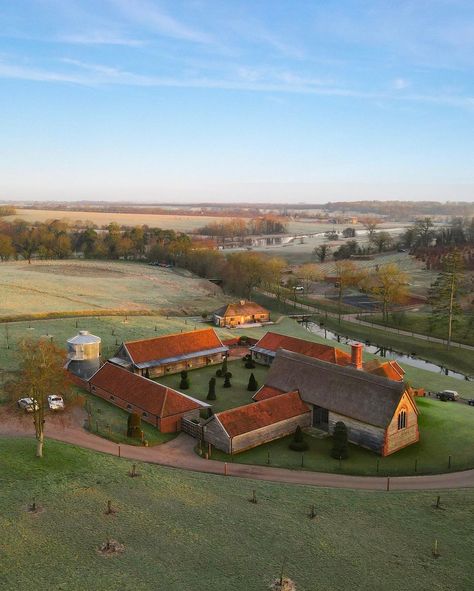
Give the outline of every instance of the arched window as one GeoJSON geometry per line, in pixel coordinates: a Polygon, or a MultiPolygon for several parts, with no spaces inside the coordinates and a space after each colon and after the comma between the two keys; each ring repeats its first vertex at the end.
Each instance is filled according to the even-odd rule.
{"type": "Polygon", "coordinates": [[[400,430],[406,428],[406,410],[401,410],[398,415],[398,430],[400,430]]]}

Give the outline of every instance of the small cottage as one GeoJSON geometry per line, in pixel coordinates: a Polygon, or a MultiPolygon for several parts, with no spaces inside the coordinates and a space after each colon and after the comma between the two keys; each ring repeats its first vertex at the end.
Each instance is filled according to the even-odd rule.
{"type": "Polygon", "coordinates": [[[234,454],[257,446],[293,433],[298,425],[303,428],[311,424],[311,408],[303,402],[297,391],[282,394],[271,399],[250,404],[218,413],[212,416],[204,426],[204,441],[229,454],[234,454]]]}
{"type": "Polygon", "coordinates": [[[238,325],[264,323],[270,321],[270,312],[258,304],[254,302],[243,300],[239,302],[226,305],[220,308],[213,313],[213,321],[216,326],[223,327],[234,327],[238,325]]]}
{"type": "Polygon", "coordinates": [[[315,427],[333,433],[336,422],[343,421],[348,429],[349,441],[385,456],[390,454],[419,440],[418,419],[418,411],[410,389],[406,384],[364,371],[352,365],[342,366],[284,350],[279,350],[272,364],[263,387],[255,396],[255,399],[268,403],[279,398],[282,392],[298,391],[303,402],[311,408],[311,424],[315,427]]]}
{"type": "Polygon", "coordinates": [[[181,427],[181,418],[198,418],[200,409],[210,407],[210,405],[199,400],[129,371],[111,363],[106,363],[90,378],[89,387],[90,392],[131,413],[138,413],[143,420],[153,425],[162,432],[167,433],[179,431],[181,427]]]}
{"type": "Polygon", "coordinates": [[[228,352],[228,348],[224,345],[213,328],[207,328],[188,332],[166,335],[154,338],[124,342],[115,356],[109,360],[112,364],[118,365],[135,373],[151,378],[220,363],[228,352]]]}

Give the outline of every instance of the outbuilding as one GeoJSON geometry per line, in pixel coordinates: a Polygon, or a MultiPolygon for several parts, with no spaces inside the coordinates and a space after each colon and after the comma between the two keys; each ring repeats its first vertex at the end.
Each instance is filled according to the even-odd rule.
{"type": "Polygon", "coordinates": [[[260,305],[254,302],[246,300],[241,300],[238,302],[225,305],[217,310],[213,314],[213,320],[215,325],[221,327],[233,327],[248,324],[258,324],[265,323],[270,321],[270,312],[260,305]]]}

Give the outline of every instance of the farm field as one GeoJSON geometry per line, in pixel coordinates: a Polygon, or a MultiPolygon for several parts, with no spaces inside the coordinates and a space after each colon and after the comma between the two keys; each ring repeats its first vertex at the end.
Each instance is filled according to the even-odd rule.
{"type": "Polygon", "coordinates": [[[167,314],[201,314],[204,310],[209,312],[220,306],[225,299],[219,287],[184,270],[169,269],[141,264],[122,262],[64,260],[60,261],[10,262],[1,264],[0,287],[2,296],[0,300],[0,318],[53,313],[62,314],[85,311],[89,313],[120,312],[152,311],[167,314]]]}
{"type": "Polygon", "coordinates": [[[311,430],[304,436],[309,445],[309,450],[304,453],[292,451],[289,447],[292,436],[269,443],[236,455],[232,457],[218,450],[213,451],[212,457],[223,461],[250,464],[267,465],[269,457],[272,466],[283,468],[347,474],[396,476],[401,475],[430,474],[474,468],[474,409],[466,404],[447,403],[427,398],[416,398],[419,414],[420,441],[387,457],[381,458],[376,454],[360,447],[349,444],[349,458],[340,463],[331,457],[332,438],[311,430]]]}
{"type": "Polygon", "coordinates": [[[270,581],[279,575],[283,562],[285,573],[296,582],[298,591],[317,591],[321,589],[364,589],[368,591],[466,591],[474,585],[473,570],[467,567],[471,560],[474,490],[446,491],[440,496],[444,511],[434,509],[435,492],[391,493],[323,489],[221,477],[138,463],[139,478],[129,478],[130,462],[48,440],[45,457],[40,462],[33,456],[34,442],[24,439],[0,439],[0,469],[2,484],[0,515],[2,562],[0,587],[8,591],[16,589],[81,591],[85,589],[136,591],[163,589],[170,591],[257,591],[268,589],[270,581]],[[96,551],[109,537],[125,545],[123,553],[105,558],[96,551]],[[35,514],[26,510],[34,497],[41,509],[35,514]],[[431,553],[436,538],[441,556],[436,561],[431,553]],[[104,514],[108,498],[117,512],[112,515],[104,514]],[[248,502],[254,488],[259,502],[255,505],[248,502]],[[307,517],[311,505],[315,505],[316,519],[307,517]]]}

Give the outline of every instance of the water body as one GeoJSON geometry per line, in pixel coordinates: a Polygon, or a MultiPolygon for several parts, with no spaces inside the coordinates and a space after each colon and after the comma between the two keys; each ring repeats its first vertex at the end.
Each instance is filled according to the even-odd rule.
{"type": "MultiPolygon", "coordinates": [[[[469,381],[474,380],[474,376],[467,376],[461,373],[450,370],[431,362],[412,356],[379,346],[370,344],[366,341],[365,346],[365,350],[371,353],[379,355],[387,359],[392,360],[409,365],[414,367],[449,376],[457,379],[469,381]]],[[[356,340],[345,337],[319,326],[319,324],[312,322],[306,322],[302,324],[311,332],[327,339],[350,345],[360,342],[360,340],[356,340]]]]}

